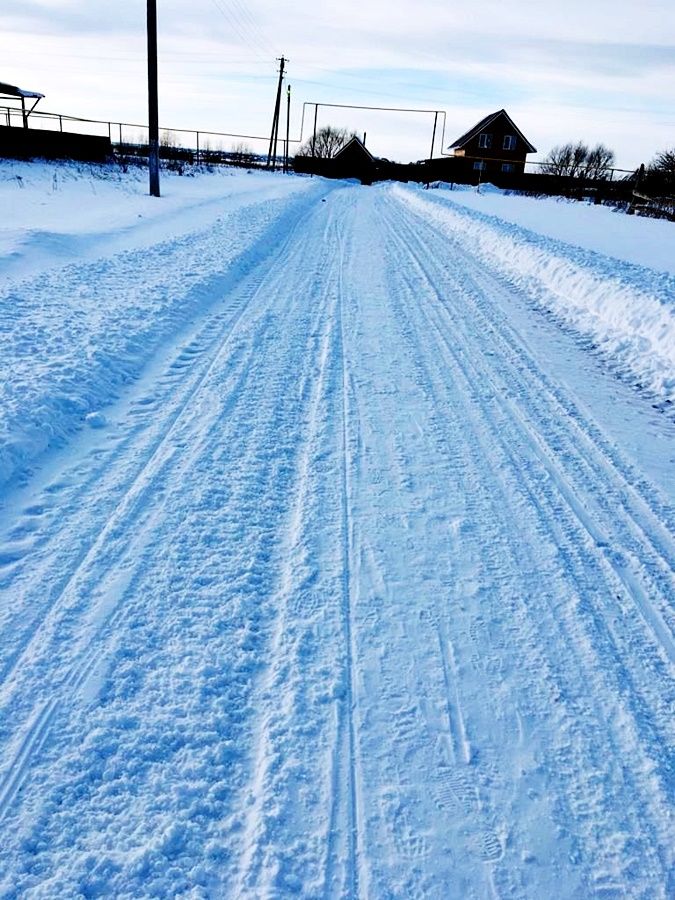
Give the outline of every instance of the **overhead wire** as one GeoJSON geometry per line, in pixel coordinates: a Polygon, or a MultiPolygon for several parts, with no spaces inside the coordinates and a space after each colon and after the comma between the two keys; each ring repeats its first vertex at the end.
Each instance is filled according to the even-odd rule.
{"type": "Polygon", "coordinates": [[[251,29],[244,23],[241,17],[241,12],[238,16],[221,0],[211,0],[212,5],[221,13],[242,43],[246,45],[251,52],[261,61],[269,62],[269,52],[264,46],[260,40],[251,33],[251,29]]]}
{"type": "Polygon", "coordinates": [[[256,21],[247,7],[239,0],[231,0],[233,7],[240,11],[241,16],[249,25],[252,34],[258,38],[259,45],[263,47],[268,52],[274,55],[275,51],[272,45],[268,40],[266,35],[260,24],[256,21]]]}

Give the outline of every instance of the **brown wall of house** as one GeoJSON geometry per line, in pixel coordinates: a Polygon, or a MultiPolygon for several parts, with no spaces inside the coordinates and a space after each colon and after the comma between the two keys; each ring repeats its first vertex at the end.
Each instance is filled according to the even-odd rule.
{"type": "Polygon", "coordinates": [[[523,173],[528,147],[520,136],[514,132],[507,121],[498,119],[490,124],[479,134],[469,140],[463,148],[466,159],[467,167],[473,169],[476,161],[480,160],[484,162],[484,174],[490,174],[504,171],[502,165],[513,165],[512,173],[523,173]],[[515,139],[515,144],[510,149],[504,148],[504,141],[507,136],[515,139]],[[490,136],[490,147],[481,146],[481,137],[483,133],[490,136]]]}

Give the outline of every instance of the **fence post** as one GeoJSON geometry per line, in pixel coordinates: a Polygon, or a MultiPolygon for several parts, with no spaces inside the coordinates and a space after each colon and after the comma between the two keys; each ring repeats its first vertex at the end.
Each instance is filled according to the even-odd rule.
{"type": "Polygon", "coordinates": [[[200,150],[199,135],[199,131],[197,131],[196,134],[196,164],[199,164],[200,160],[200,150]]]}

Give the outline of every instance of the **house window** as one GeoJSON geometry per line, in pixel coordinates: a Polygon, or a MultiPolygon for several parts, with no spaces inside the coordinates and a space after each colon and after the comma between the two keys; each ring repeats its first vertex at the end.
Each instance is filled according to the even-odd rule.
{"type": "Polygon", "coordinates": [[[479,149],[490,149],[492,145],[492,134],[486,133],[481,133],[479,136],[479,149]]]}
{"type": "Polygon", "coordinates": [[[481,171],[485,170],[486,166],[486,164],[484,160],[478,160],[473,162],[473,169],[476,170],[481,171]]]}
{"type": "Polygon", "coordinates": [[[512,173],[515,169],[514,165],[511,163],[502,163],[501,167],[501,171],[504,173],[512,173]]]}
{"type": "Polygon", "coordinates": [[[516,145],[516,137],[512,135],[505,135],[503,142],[503,150],[511,150],[515,149],[516,145]]]}

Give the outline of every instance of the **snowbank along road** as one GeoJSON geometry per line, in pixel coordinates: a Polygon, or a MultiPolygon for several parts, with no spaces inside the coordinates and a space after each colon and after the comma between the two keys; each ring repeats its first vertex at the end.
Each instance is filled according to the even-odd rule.
{"type": "MultiPolygon", "coordinates": [[[[408,189],[315,185],[280,206],[274,241],[252,236],[246,266],[220,262],[208,230],[171,246],[170,272],[205,258],[197,277],[211,298],[156,340],[139,378],[116,389],[119,399],[85,431],[66,431],[67,446],[30,461],[4,491],[0,547],[0,896],[435,898],[672,897],[675,893],[673,807],[675,600],[672,471],[675,443],[669,410],[626,382],[635,367],[612,366],[509,271],[474,255],[459,226],[439,219],[439,199],[408,189]]],[[[23,283],[37,304],[88,277],[87,262],[23,283]]],[[[113,256],[96,290],[124,291],[125,260],[113,256]]]]}

